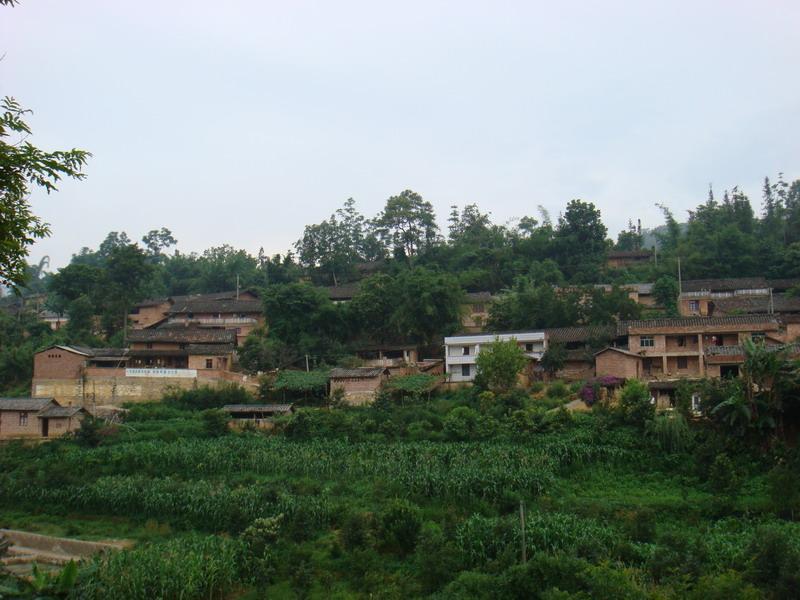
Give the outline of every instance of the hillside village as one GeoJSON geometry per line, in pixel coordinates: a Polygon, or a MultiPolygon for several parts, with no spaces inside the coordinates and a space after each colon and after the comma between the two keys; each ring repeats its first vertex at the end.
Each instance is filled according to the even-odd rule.
{"type": "Polygon", "coordinates": [[[376,2],[79,2],[0,0],[0,389],[0,600],[797,600],[800,596],[800,173],[797,168],[800,91],[795,73],[800,45],[799,3],[376,2]]]}

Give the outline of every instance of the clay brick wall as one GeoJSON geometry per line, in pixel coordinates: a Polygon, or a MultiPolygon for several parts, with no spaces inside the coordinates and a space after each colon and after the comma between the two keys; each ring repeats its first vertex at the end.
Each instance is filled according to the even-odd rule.
{"type": "Polygon", "coordinates": [[[597,355],[595,362],[595,369],[597,377],[607,375],[628,379],[636,378],[640,377],[639,362],[640,359],[614,351],[608,351],[597,355]]]}
{"type": "Polygon", "coordinates": [[[57,348],[42,351],[34,355],[34,378],[74,378],[80,376],[81,368],[87,357],[57,348]]]}
{"type": "Polygon", "coordinates": [[[0,411],[0,439],[18,438],[25,437],[41,437],[41,420],[36,416],[39,411],[0,411]],[[26,415],[27,419],[27,423],[20,425],[20,419],[21,415],[26,415]]]}
{"type": "Polygon", "coordinates": [[[129,319],[132,329],[143,329],[164,318],[170,307],[170,302],[165,302],[158,305],[139,308],[138,314],[130,314],[129,319]]]}

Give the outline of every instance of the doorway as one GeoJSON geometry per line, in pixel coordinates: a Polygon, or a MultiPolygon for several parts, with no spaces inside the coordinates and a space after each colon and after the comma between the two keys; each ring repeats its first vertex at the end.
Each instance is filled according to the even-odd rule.
{"type": "Polygon", "coordinates": [[[49,433],[49,419],[43,417],[42,422],[42,437],[48,437],[49,433]]]}

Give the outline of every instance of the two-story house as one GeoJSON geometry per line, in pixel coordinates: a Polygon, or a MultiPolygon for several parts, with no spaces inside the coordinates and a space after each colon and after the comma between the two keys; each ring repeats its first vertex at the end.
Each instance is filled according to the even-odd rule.
{"type": "Polygon", "coordinates": [[[539,361],[546,349],[546,340],[544,331],[528,331],[485,334],[473,334],[452,336],[444,338],[445,360],[445,370],[448,380],[452,383],[467,383],[473,381],[477,373],[476,361],[481,349],[492,344],[497,340],[504,341],[515,340],[520,347],[531,361],[539,361]]]}

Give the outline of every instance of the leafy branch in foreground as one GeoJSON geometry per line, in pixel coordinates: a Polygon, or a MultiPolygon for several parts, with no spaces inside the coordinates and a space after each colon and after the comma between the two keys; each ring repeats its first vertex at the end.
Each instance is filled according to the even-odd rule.
{"type": "Polygon", "coordinates": [[[50,233],[48,225],[32,213],[28,198],[31,186],[41,187],[49,193],[57,189],[56,184],[63,178],[83,179],[85,175],[82,170],[91,153],[80,150],[46,152],[32,145],[26,138],[33,133],[23,117],[31,112],[25,109],[12,97],[4,97],[0,103],[2,110],[0,117],[0,283],[21,286],[24,282],[28,247],[37,239],[45,237],[50,233]]]}

